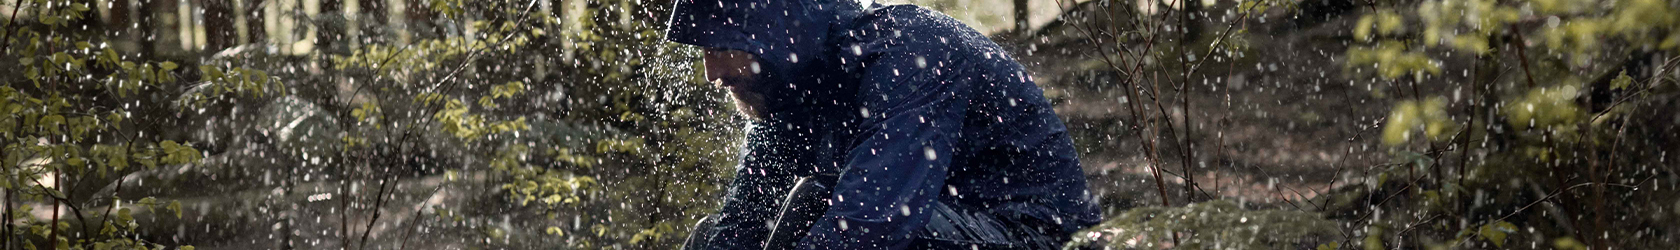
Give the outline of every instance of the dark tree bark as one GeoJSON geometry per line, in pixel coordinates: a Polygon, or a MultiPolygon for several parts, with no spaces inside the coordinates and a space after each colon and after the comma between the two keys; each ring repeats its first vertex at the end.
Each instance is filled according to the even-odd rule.
{"type": "Polygon", "coordinates": [[[157,29],[156,16],[157,6],[161,0],[138,0],[139,5],[136,12],[137,18],[139,48],[142,54],[140,58],[145,59],[156,57],[157,53],[157,29]]]}
{"type": "MultiPolygon", "coordinates": [[[[326,54],[336,53],[339,37],[343,35],[344,27],[344,21],[342,11],[343,0],[321,0],[319,9],[318,18],[314,22],[317,26],[317,31],[314,43],[316,50],[322,52],[323,56],[326,54]]],[[[322,61],[326,61],[324,57],[322,61]]]]}
{"type": "Polygon", "coordinates": [[[244,5],[240,9],[245,13],[249,42],[256,43],[260,44],[266,42],[266,21],[264,0],[245,0],[244,5]]]}
{"type": "Polygon", "coordinates": [[[425,0],[410,0],[406,6],[405,16],[406,22],[415,28],[408,31],[412,32],[416,32],[419,37],[440,37],[444,32],[441,26],[436,24],[437,13],[430,8],[429,1],[425,0]]]}
{"type": "Polygon", "coordinates": [[[212,53],[236,46],[238,42],[237,28],[235,24],[236,17],[233,2],[228,0],[199,0],[198,3],[203,9],[203,13],[206,36],[206,43],[203,49],[208,52],[212,53]]]}
{"type": "Polygon", "coordinates": [[[368,44],[383,44],[387,42],[389,37],[389,14],[388,14],[385,0],[358,0],[360,11],[358,21],[349,25],[356,25],[361,28],[357,38],[364,46],[368,44]]]}
{"type": "Polygon", "coordinates": [[[1180,0],[1184,1],[1183,6],[1183,12],[1180,18],[1180,26],[1183,27],[1183,36],[1179,43],[1182,45],[1188,45],[1196,43],[1201,37],[1203,28],[1203,24],[1200,17],[1203,17],[1202,4],[1200,0],[1180,0]]]}
{"type": "MultiPolygon", "coordinates": [[[[131,22],[131,0],[114,0],[109,3],[110,15],[108,20],[106,20],[108,27],[113,27],[116,29],[107,29],[111,31],[120,32],[130,27],[131,22]]],[[[128,35],[125,31],[124,35],[128,35]]]]}
{"type": "Polygon", "coordinates": [[[1030,9],[1028,0],[1013,0],[1014,13],[1014,31],[1019,34],[1027,34],[1029,27],[1029,17],[1030,9]]]}
{"type": "Polygon", "coordinates": [[[362,11],[361,18],[368,21],[376,26],[383,28],[384,25],[389,24],[387,8],[385,0],[360,0],[359,4],[362,11]]]}
{"type": "Polygon", "coordinates": [[[1340,16],[1353,12],[1353,10],[1368,5],[1362,1],[1358,2],[1351,0],[1306,0],[1297,3],[1298,9],[1294,13],[1286,24],[1288,29],[1306,29],[1327,22],[1340,16]]]}

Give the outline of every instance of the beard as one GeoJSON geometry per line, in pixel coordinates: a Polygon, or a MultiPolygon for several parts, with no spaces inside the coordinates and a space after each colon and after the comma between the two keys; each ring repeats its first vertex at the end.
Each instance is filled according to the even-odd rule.
{"type": "Polygon", "coordinates": [[[755,120],[763,120],[767,115],[767,110],[764,95],[756,91],[750,90],[743,88],[729,88],[730,96],[734,103],[738,112],[750,119],[755,120]]]}
{"type": "Polygon", "coordinates": [[[825,89],[813,93],[809,88],[819,87],[821,80],[813,74],[781,73],[777,72],[807,72],[803,70],[790,69],[788,65],[768,65],[762,73],[744,77],[721,77],[719,86],[724,86],[729,92],[738,112],[751,120],[761,122],[786,122],[813,119],[819,106],[838,102],[830,99],[842,96],[825,89]],[[805,90],[795,86],[804,86],[805,90]]]}

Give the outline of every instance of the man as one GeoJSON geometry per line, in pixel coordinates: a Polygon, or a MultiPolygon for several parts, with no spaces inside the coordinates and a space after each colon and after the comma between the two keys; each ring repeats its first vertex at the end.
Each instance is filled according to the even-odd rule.
{"type": "Polygon", "coordinates": [[[666,40],[705,48],[706,79],[730,91],[740,111],[753,119],[745,155],[719,213],[703,220],[684,247],[694,249],[1057,249],[1073,232],[1099,222],[1100,216],[1086,190],[1085,180],[1067,130],[1022,66],[982,34],[943,14],[911,5],[880,6],[873,3],[842,0],[676,0],[666,40]]]}

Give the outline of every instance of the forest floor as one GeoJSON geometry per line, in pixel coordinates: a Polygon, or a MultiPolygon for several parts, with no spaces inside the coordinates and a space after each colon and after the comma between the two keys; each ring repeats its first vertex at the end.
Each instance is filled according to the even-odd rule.
{"type": "MultiPolygon", "coordinates": [[[[1299,201],[1311,199],[1331,189],[1357,183],[1388,161],[1388,154],[1379,140],[1381,124],[1392,101],[1381,97],[1383,87],[1348,80],[1340,59],[1354,16],[1299,29],[1283,21],[1248,23],[1248,33],[1233,36],[1272,36],[1268,38],[1241,39],[1248,49],[1237,60],[1223,59],[1204,63],[1187,88],[1189,110],[1182,107],[1173,85],[1183,82],[1182,76],[1159,76],[1158,83],[1167,97],[1162,101],[1167,110],[1146,109],[1144,117],[1167,115],[1176,129],[1189,120],[1194,163],[1186,166],[1182,142],[1161,141],[1159,151],[1167,194],[1173,204],[1182,204],[1186,180],[1181,174],[1187,167],[1198,187],[1197,196],[1240,200],[1274,206],[1312,206],[1299,201]]],[[[1082,159],[1094,190],[1106,209],[1120,209],[1161,203],[1142,141],[1128,127],[1137,122],[1125,108],[1127,98],[1113,75],[1098,72],[1112,72],[1080,31],[1068,29],[1047,31],[1030,44],[1016,43],[1008,45],[1034,75],[1036,80],[1057,103],[1057,112],[1063,116],[1083,153],[1082,159]]],[[[1217,37],[1229,24],[1207,22],[1205,37],[1217,37]]]]}

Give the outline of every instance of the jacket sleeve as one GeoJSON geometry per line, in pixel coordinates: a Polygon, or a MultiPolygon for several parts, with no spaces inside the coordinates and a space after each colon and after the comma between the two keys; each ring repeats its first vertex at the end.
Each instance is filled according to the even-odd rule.
{"type": "Polygon", "coordinates": [[[770,224],[775,218],[775,213],[779,208],[779,199],[785,195],[795,178],[783,168],[777,165],[783,159],[776,159],[783,147],[779,147],[783,134],[776,131],[773,126],[754,126],[748,133],[748,141],[742,161],[735,169],[735,177],[730,185],[712,230],[708,230],[713,235],[707,235],[707,246],[717,249],[740,249],[761,247],[769,233],[770,224]]]}
{"type": "Polygon", "coordinates": [[[914,233],[926,225],[930,214],[925,210],[940,197],[940,192],[958,192],[947,187],[945,181],[968,105],[964,99],[970,90],[963,81],[951,81],[951,66],[961,63],[935,57],[934,49],[916,51],[902,48],[911,47],[876,44],[862,61],[861,78],[857,99],[862,117],[858,127],[858,140],[846,156],[848,165],[840,176],[831,198],[832,206],[813,226],[808,236],[799,244],[806,249],[904,249],[909,247],[914,233]]]}

